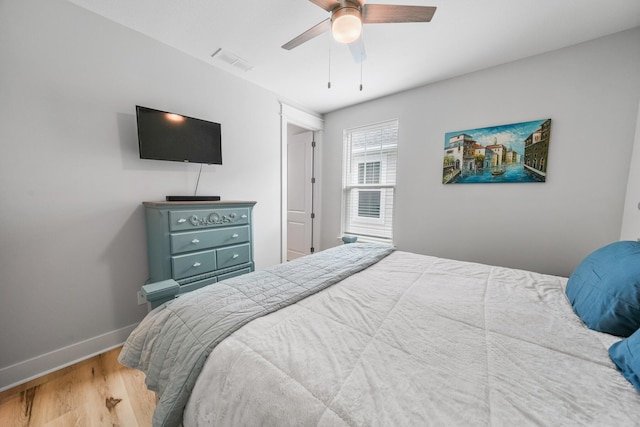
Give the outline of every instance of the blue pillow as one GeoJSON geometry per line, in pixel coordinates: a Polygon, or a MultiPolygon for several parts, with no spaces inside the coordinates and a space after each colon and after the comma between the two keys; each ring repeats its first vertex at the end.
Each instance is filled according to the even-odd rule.
{"type": "Polygon", "coordinates": [[[627,337],[640,328],[640,242],[628,241],[619,241],[600,248],[589,255],[581,262],[570,277],[567,284],[566,293],[576,313],[589,328],[618,336],[627,337]]]}
{"type": "Polygon", "coordinates": [[[612,360],[624,377],[632,383],[636,389],[640,392],[640,329],[629,337],[612,345],[609,349],[609,354],[612,360]]]}

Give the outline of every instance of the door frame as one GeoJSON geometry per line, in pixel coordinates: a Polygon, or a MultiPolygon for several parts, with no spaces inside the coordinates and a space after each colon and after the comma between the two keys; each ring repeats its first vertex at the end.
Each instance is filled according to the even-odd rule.
{"type": "Polygon", "coordinates": [[[313,239],[312,246],[318,248],[317,241],[319,235],[320,211],[319,213],[320,199],[320,176],[321,152],[320,148],[321,144],[324,122],[321,117],[300,110],[284,103],[280,103],[281,107],[280,115],[281,119],[281,216],[281,236],[280,243],[281,263],[286,262],[287,242],[287,213],[288,207],[287,184],[288,172],[287,168],[288,148],[288,127],[290,124],[313,132],[316,145],[316,154],[314,162],[315,176],[316,180],[315,187],[314,205],[312,208],[315,213],[315,220],[313,224],[313,239]]]}

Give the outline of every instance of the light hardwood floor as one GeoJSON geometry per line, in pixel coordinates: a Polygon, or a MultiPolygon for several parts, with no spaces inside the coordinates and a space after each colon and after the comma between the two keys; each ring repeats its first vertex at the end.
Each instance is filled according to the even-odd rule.
{"type": "Polygon", "coordinates": [[[121,366],[116,358],[122,348],[117,348],[108,352],[9,390],[0,393],[0,427],[14,426],[45,427],[98,426],[146,427],[151,425],[151,419],[155,404],[155,395],[147,390],[144,384],[144,373],[121,366]]]}

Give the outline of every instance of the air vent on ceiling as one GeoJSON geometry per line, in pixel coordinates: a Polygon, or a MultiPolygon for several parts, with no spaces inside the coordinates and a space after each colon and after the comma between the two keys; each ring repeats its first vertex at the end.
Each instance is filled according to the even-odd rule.
{"type": "Polygon", "coordinates": [[[254,67],[243,59],[231,52],[218,48],[211,56],[215,61],[236,68],[245,72],[249,71],[254,67]]]}

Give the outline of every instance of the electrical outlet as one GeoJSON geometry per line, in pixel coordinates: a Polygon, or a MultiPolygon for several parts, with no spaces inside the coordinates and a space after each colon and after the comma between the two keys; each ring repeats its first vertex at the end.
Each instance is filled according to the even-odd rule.
{"type": "Polygon", "coordinates": [[[141,305],[146,303],[147,301],[144,295],[142,295],[141,291],[137,291],[137,299],[138,305],[141,305]]]}

